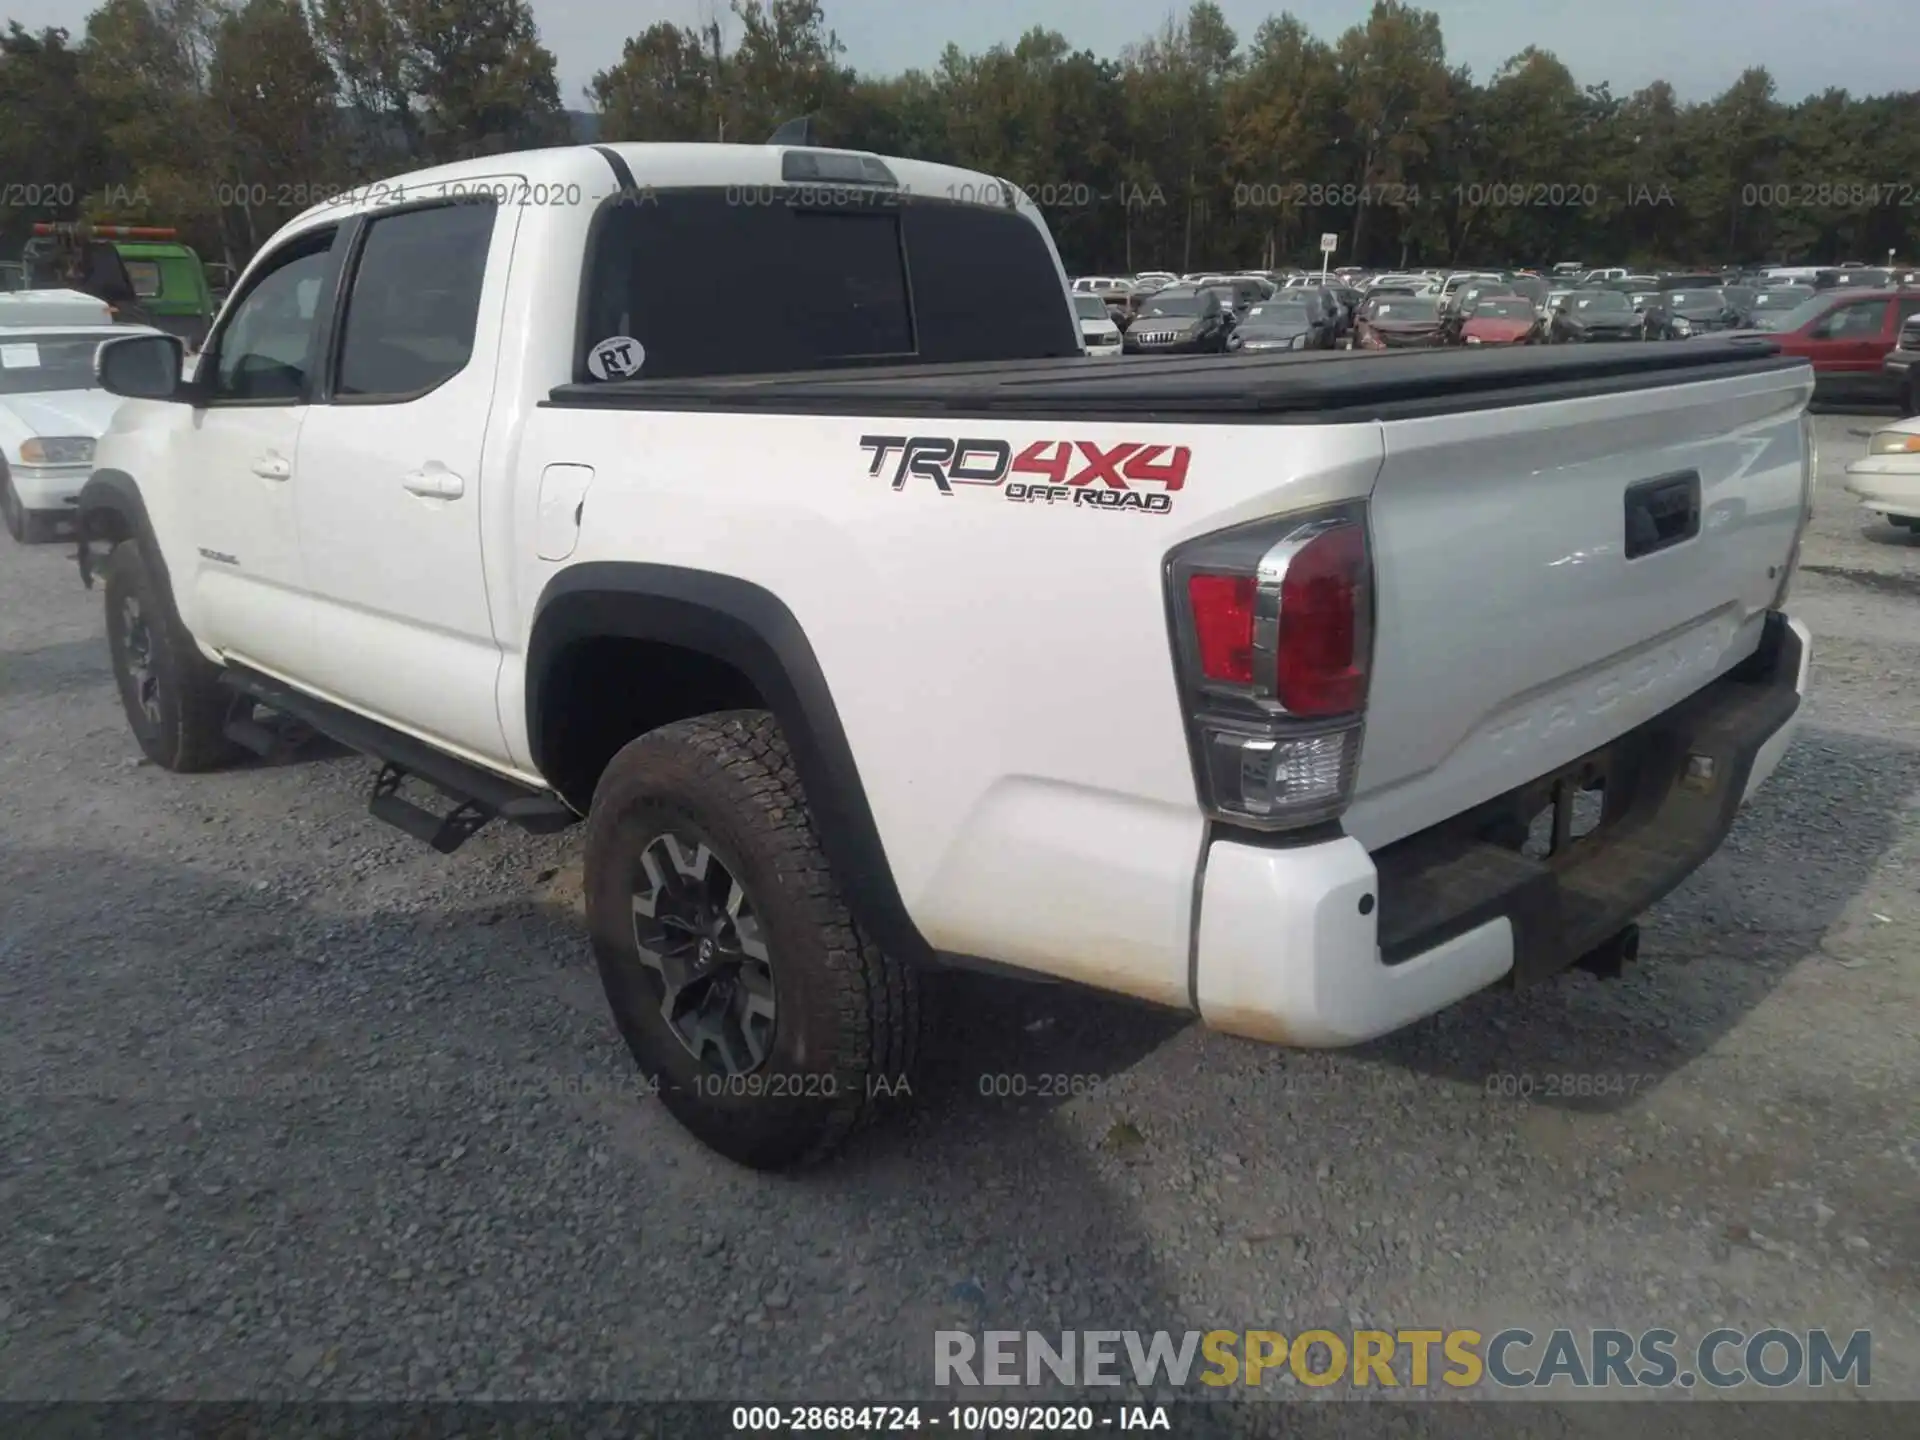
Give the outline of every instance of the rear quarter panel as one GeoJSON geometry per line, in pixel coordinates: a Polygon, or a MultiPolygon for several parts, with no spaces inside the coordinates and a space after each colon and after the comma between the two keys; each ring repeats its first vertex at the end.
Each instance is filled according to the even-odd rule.
{"type": "MultiPolygon", "coordinates": [[[[935,949],[990,958],[1184,1005],[1193,885],[1203,832],[1170,655],[1161,566],[1170,547],[1199,533],[1272,513],[1365,495],[1381,460],[1377,427],[1031,423],[906,416],[863,418],[538,409],[528,418],[521,473],[561,461],[595,467],[574,562],[639,559],[747,578],[779,596],[812,641],[843,724],[897,884],[911,917],[935,949]],[[864,435],[1003,440],[1015,456],[1036,440],[1189,447],[1189,472],[1165,514],[1010,499],[1008,484],[954,484],[950,495],[917,475],[894,487],[897,453],[875,473],[864,435]]],[[[561,566],[538,561],[530,544],[517,546],[516,593],[533,598],[561,566]]],[[[515,524],[531,534],[533,496],[522,494],[515,524]]],[[[524,720],[508,714],[513,742],[525,753],[524,720]]]]}

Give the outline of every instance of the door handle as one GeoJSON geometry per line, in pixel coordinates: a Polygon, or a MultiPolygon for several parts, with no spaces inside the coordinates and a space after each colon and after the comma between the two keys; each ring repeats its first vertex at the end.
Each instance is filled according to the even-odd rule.
{"type": "Polygon", "coordinates": [[[261,478],[278,481],[284,481],[290,478],[291,472],[290,462],[281,457],[270,453],[256,460],[252,466],[252,473],[261,478]]]}
{"type": "Polygon", "coordinates": [[[458,498],[464,494],[464,482],[460,476],[444,469],[424,469],[407,473],[402,480],[403,487],[410,493],[423,497],[447,499],[458,498]]]}

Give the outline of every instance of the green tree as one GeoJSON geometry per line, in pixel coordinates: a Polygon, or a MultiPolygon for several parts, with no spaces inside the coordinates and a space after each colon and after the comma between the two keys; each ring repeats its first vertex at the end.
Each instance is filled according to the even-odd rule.
{"type": "Polygon", "coordinates": [[[1446,179],[1431,166],[1436,138],[1450,120],[1453,91],[1438,15],[1392,0],[1376,0],[1366,22],[1343,33],[1335,47],[1335,72],[1342,96],[1335,139],[1346,159],[1344,179],[1360,188],[1367,200],[1354,208],[1349,251],[1360,264],[1393,253],[1385,246],[1368,247],[1369,233],[1378,216],[1388,217],[1388,246],[1415,193],[1426,195],[1446,179]]]}
{"type": "Polygon", "coordinates": [[[559,98],[553,54],[541,44],[528,0],[399,0],[409,47],[409,86],[423,116],[427,155],[439,161],[563,143],[570,136],[559,98]]]}
{"type": "Polygon", "coordinates": [[[54,27],[31,33],[15,20],[0,38],[0,111],[8,120],[0,129],[0,176],[5,176],[19,202],[0,210],[0,241],[8,254],[16,254],[37,221],[76,219],[87,196],[120,177],[112,167],[102,117],[81,87],[82,55],[68,45],[68,32],[54,27]]]}
{"type": "Polygon", "coordinates": [[[244,5],[225,14],[217,29],[208,78],[209,99],[224,128],[224,150],[234,184],[221,211],[235,242],[227,248],[249,254],[284,221],[347,178],[335,154],[336,93],[334,75],[319,50],[298,0],[247,0],[244,5]]]}

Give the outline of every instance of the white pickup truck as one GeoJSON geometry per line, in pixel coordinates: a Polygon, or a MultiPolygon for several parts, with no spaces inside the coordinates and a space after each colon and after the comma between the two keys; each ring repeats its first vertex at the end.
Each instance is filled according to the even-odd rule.
{"type": "Polygon", "coordinates": [[[1808,672],[1809,636],[1783,609],[1810,501],[1809,369],[1759,341],[1518,351],[1090,362],[1061,265],[1039,214],[997,179],[940,166],[806,146],[604,145],[486,158],[381,184],[294,219],[246,269],[189,379],[169,337],[112,341],[96,363],[121,406],[81,497],[83,576],[102,544],[110,655],[134,734],[153,762],[187,772],[276,745],[276,712],[378,759],[371,810],[447,851],[495,817],[547,831],[583,818],[590,938],[620,1032],[677,1117],[721,1153],[768,1168],[822,1157],[892,1092],[912,1057],[927,966],[977,965],[1072,981],[1187,1010],[1223,1031],[1291,1045],[1345,1046],[1405,1025],[1485,987],[1616,965],[1633,950],[1634,917],[1708,858],[1785,747],[1808,672]]]}

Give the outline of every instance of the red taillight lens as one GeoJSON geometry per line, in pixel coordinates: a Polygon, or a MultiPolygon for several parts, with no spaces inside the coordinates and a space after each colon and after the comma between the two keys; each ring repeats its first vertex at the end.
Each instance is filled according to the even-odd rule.
{"type": "Polygon", "coordinates": [[[1244,685],[1253,684],[1253,627],[1257,582],[1254,576],[1200,574],[1189,577],[1188,592],[1201,671],[1207,680],[1244,685]]]}
{"type": "Polygon", "coordinates": [[[1320,717],[1349,714],[1360,710],[1365,704],[1370,643],[1370,576],[1364,531],[1356,524],[1344,524],[1317,536],[1292,557],[1281,584],[1276,673],[1276,697],[1291,715],[1320,717]]]}

